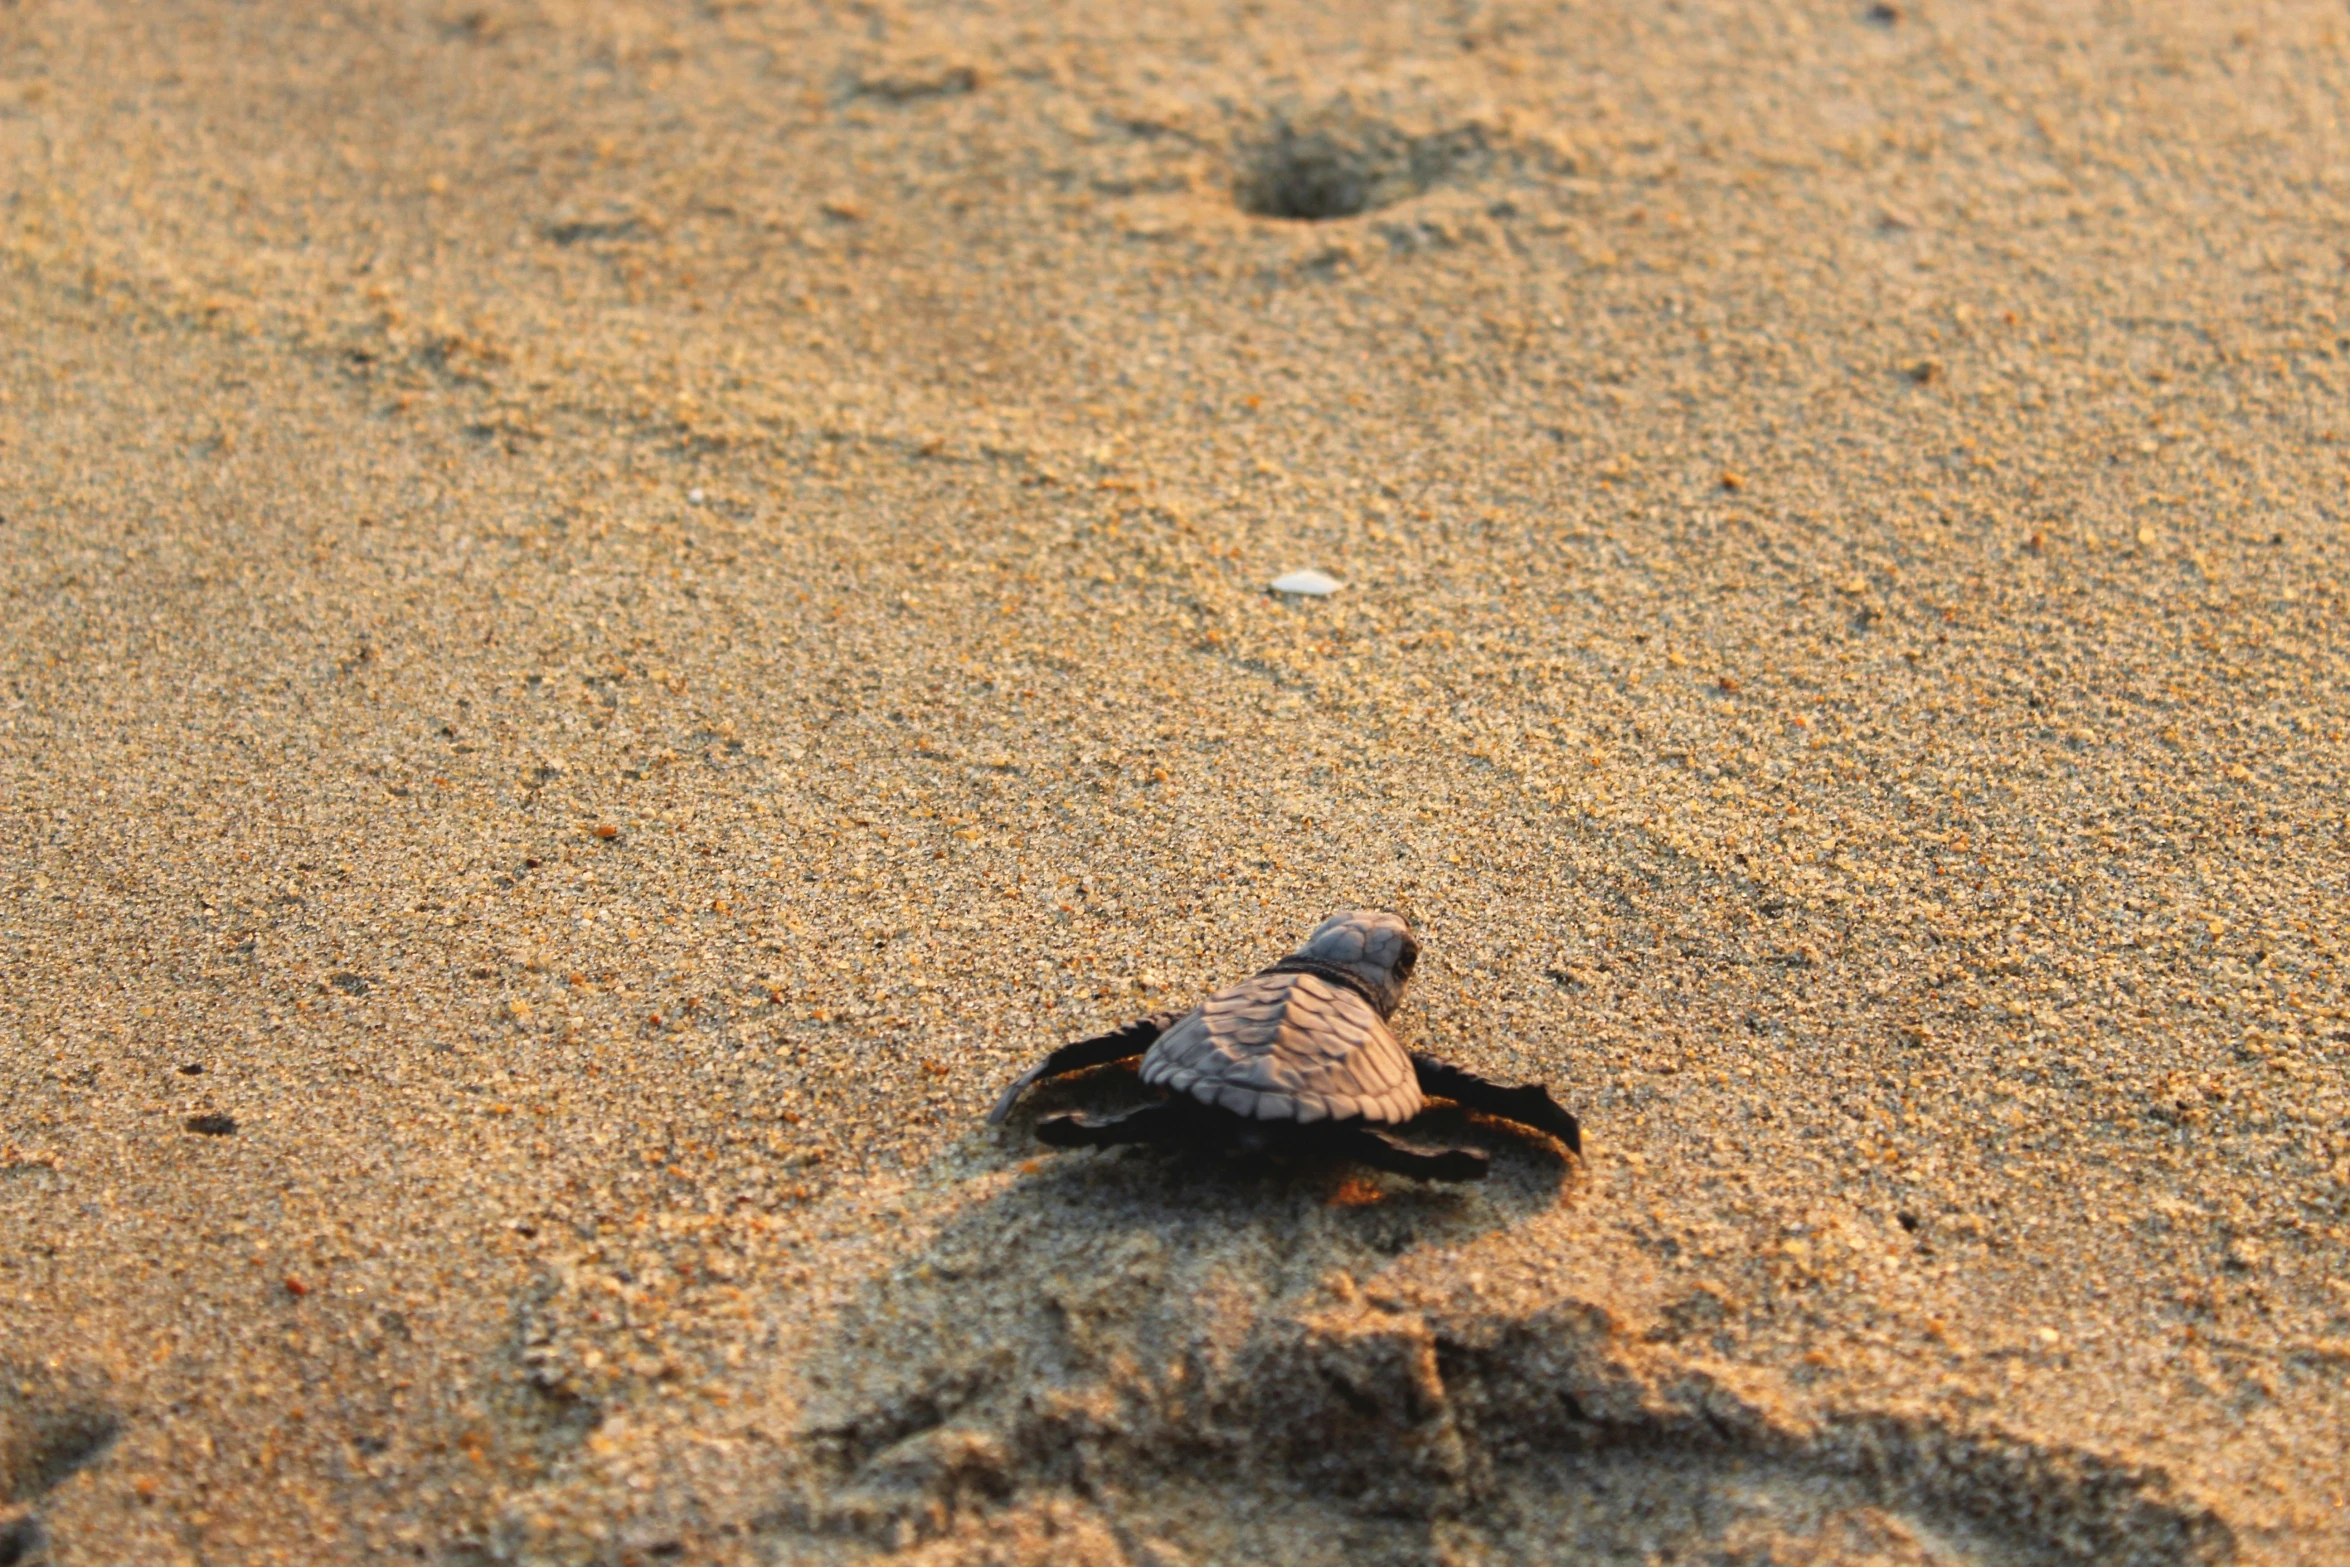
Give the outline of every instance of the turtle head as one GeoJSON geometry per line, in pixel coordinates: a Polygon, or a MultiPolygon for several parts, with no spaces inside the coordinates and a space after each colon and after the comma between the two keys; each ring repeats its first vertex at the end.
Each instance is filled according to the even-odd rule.
{"type": "Polygon", "coordinates": [[[1383,1017],[1393,1013],[1417,962],[1420,947],[1408,921],[1398,914],[1382,910],[1349,910],[1334,915],[1315,928],[1295,956],[1344,969],[1364,983],[1383,1017]]]}

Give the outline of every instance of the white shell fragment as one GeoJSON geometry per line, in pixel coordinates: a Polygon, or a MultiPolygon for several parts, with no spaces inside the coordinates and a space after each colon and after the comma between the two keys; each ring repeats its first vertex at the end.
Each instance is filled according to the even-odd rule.
{"type": "Polygon", "coordinates": [[[1289,573],[1275,579],[1269,586],[1274,593],[1319,597],[1331,596],[1345,585],[1321,571],[1308,569],[1289,573]]]}

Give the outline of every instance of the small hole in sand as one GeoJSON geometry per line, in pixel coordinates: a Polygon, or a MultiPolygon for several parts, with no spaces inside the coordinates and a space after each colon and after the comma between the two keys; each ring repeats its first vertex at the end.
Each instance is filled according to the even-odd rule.
{"type": "Polygon", "coordinates": [[[1243,209],[1256,215],[1294,221],[1325,221],[1355,216],[1385,202],[1374,202],[1380,181],[1376,158],[1368,148],[1348,145],[1327,132],[1300,134],[1285,129],[1258,157],[1241,182],[1237,197],[1243,209]]]}
{"type": "Polygon", "coordinates": [[[1279,121],[1262,139],[1243,149],[1235,187],[1236,204],[1253,215],[1287,221],[1322,222],[1354,217],[1407,200],[1483,161],[1488,151],[1483,133],[1472,126],[1428,134],[1409,134],[1388,123],[1337,107],[1302,121],[1279,121]]]}

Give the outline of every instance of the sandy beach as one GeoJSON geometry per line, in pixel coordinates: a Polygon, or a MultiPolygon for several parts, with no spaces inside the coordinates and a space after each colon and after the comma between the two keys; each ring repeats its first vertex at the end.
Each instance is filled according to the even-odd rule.
{"type": "Polygon", "coordinates": [[[2350,1558],[2350,25],[2337,5],[2136,0],[939,4],[0,0],[0,1564],[1316,1564],[2323,1564],[2350,1558]],[[1042,1148],[1038,1115],[1142,1102],[1118,1069],[1041,1088],[1000,1128],[983,1113],[1041,1053],[1263,969],[1336,908],[1401,910],[1426,944],[1399,1037],[1494,1078],[1544,1081],[1583,1120],[1584,1154],[1445,1108],[1428,1124],[1492,1154],[1485,1183],[1438,1186],[1337,1163],[1042,1148]],[[1323,599],[1267,592],[1300,569],[1344,584],[1323,599]]]}

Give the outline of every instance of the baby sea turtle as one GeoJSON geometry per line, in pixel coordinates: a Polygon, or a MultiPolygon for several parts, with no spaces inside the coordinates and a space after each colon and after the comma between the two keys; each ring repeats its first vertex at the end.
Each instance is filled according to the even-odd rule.
{"type": "Polygon", "coordinates": [[[1098,1120],[1077,1113],[1046,1118],[1037,1125],[1038,1139],[1056,1147],[1183,1141],[1262,1149],[1313,1149],[1402,1174],[1447,1181],[1478,1180],[1487,1174],[1488,1155],[1471,1147],[1427,1147],[1392,1131],[1420,1113],[1430,1095],[1549,1134],[1580,1153],[1579,1123],[1540,1084],[1505,1087],[1401,1046],[1387,1026],[1418,958],[1418,943],[1405,919],[1387,911],[1347,911],[1325,920],[1298,950],[1257,975],[1215,993],[1188,1013],[1155,1015],[1108,1034],[1063,1046],[1011,1084],[990,1111],[989,1123],[1001,1123],[1024,1090],[1038,1080],[1141,1056],[1141,1081],[1169,1091],[1167,1098],[1120,1117],[1098,1120]]]}

